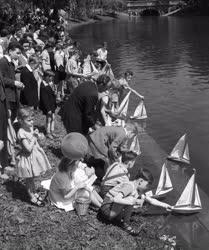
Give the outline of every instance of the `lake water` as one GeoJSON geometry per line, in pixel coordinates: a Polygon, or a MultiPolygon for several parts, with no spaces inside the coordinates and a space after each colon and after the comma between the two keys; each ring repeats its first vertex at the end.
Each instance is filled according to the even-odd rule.
{"type": "MultiPolygon", "coordinates": [[[[152,18],[134,18],[117,21],[102,23],[97,23],[80,27],[72,32],[73,38],[79,41],[83,51],[90,52],[94,49],[99,47],[103,41],[107,41],[109,54],[108,57],[116,76],[122,73],[127,69],[131,69],[134,73],[134,84],[131,86],[145,96],[145,103],[149,118],[147,122],[147,132],[155,139],[162,149],[169,153],[178,140],[184,133],[188,134],[190,154],[192,167],[197,168],[197,182],[206,193],[209,194],[209,82],[209,33],[207,29],[209,26],[209,18],[205,17],[183,18],[170,17],[152,18]]],[[[132,111],[136,105],[137,101],[136,97],[133,97],[131,105],[132,111]]]]}

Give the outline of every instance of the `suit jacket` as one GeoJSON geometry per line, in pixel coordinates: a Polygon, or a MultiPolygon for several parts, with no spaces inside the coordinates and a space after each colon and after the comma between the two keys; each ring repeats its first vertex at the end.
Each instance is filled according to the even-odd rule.
{"type": "Polygon", "coordinates": [[[89,142],[89,153],[96,159],[102,159],[106,161],[108,157],[108,153],[111,149],[115,153],[119,147],[123,145],[126,141],[127,137],[124,128],[120,127],[106,126],[107,127],[102,127],[91,133],[87,138],[89,142]]]}
{"type": "Polygon", "coordinates": [[[5,88],[5,92],[7,99],[8,102],[16,102],[18,101],[17,90],[14,84],[15,84],[15,68],[13,64],[8,61],[6,57],[4,57],[0,59],[0,72],[2,76],[4,82],[5,88]]]}

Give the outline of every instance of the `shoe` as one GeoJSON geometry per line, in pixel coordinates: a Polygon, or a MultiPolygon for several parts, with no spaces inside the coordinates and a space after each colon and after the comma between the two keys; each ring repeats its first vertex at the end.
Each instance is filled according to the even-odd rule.
{"type": "Polygon", "coordinates": [[[54,138],[51,133],[47,133],[46,137],[49,139],[53,140],[54,138]]]}
{"type": "Polygon", "coordinates": [[[130,225],[126,223],[122,223],[121,228],[128,233],[133,236],[135,236],[139,235],[140,231],[141,233],[142,228],[141,226],[139,230],[137,230],[133,229],[130,225]]]}

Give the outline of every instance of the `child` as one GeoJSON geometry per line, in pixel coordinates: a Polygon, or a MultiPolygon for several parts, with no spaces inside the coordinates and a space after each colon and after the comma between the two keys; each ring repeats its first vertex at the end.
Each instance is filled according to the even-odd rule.
{"type": "Polygon", "coordinates": [[[121,162],[115,162],[107,168],[106,174],[104,176],[102,180],[101,189],[102,198],[111,188],[112,188],[118,184],[121,183],[128,182],[130,176],[128,170],[133,167],[134,164],[132,164],[135,159],[136,159],[137,155],[137,154],[131,151],[125,151],[121,153],[121,162]]]}
{"type": "MultiPolygon", "coordinates": [[[[99,195],[93,188],[90,183],[91,179],[95,176],[93,168],[88,168],[86,164],[81,163],[80,159],[84,157],[88,150],[88,143],[85,137],[78,133],[70,133],[63,139],[61,148],[64,155],[67,156],[62,159],[58,167],[58,171],[56,173],[53,177],[51,181],[49,192],[49,196],[52,203],[59,208],[65,209],[67,211],[73,210],[76,192],[81,188],[85,188],[90,191],[90,197],[93,204],[98,207],[101,207],[102,199],[99,195]]],[[[92,182],[95,180],[93,178],[92,182]]]]}
{"type": "Polygon", "coordinates": [[[29,194],[31,203],[38,206],[43,206],[43,201],[40,196],[36,193],[34,181],[34,177],[38,176],[45,172],[49,169],[51,169],[51,167],[47,157],[43,150],[39,145],[37,141],[38,132],[33,130],[33,110],[29,107],[25,108],[21,108],[19,111],[18,117],[20,124],[20,128],[18,132],[17,137],[23,149],[19,153],[18,157],[17,170],[17,175],[21,178],[25,178],[26,183],[26,187],[29,194]]]}
{"type": "Polygon", "coordinates": [[[172,208],[168,204],[164,203],[152,198],[144,196],[144,193],[153,182],[153,177],[149,170],[145,169],[140,169],[140,170],[136,177],[134,181],[129,181],[120,183],[112,188],[106,193],[101,209],[101,214],[107,219],[111,221],[115,219],[119,219],[121,223],[121,227],[126,231],[132,235],[136,235],[140,232],[133,229],[130,225],[130,219],[134,206],[142,206],[145,200],[151,204],[169,209],[172,208]]]}
{"type": "Polygon", "coordinates": [[[47,138],[52,139],[56,138],[56,135],[54,134],[55,120],[55,111],[57,106],[56,103],[56,96],[53,89],[53,83],[54,73],[50,70],[45,70],[43,76],[43,80],[41,84],[40,93],[40,108],[46,116],[46,126],[47,138]]]}

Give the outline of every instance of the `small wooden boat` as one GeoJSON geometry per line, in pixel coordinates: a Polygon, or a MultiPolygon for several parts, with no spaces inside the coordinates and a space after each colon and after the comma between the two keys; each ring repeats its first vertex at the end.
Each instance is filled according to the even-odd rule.
{"type": "Polygon", "coordinates": [[[187,136],[185,133],[179,140],[176,145],[173,149],[171,153],[167,158],[170,160],[181,162],[188,164],[190,164],[190,160],[189,151],[187,140],[187,136]]]}
{"type": "Polygon", "coordinates": [[[153,194],[153,191],[150,191],[145,194],[154,198],[161,198],[167,195],[167,193],[168,193],[173,190],[173,188],[171,180],[165,163],[164,163],[162,167],[162,168],[158,184],[156,191],[153,194]]]}
{"type": "Polygon", "coordinates": [[[186,214],[199,212],[202,208],[201,202],[200,198],[197,184],[195,183],[195,179],[196,171],[194,168],[194,172],[193,174],[189,180],[186,186],[176,204],[172,209],[175,213],[179,213],[186,214]]]}
{"type": "Polygon", "coordinates": [[[130,116],[131,119],[138,119],[136,120],[141,119],[139,120],[144,119],[148,118],[147,117],[147,114],[145,106],[143,101],[140,101],[134,112],[133,116],[130,116]]]}

